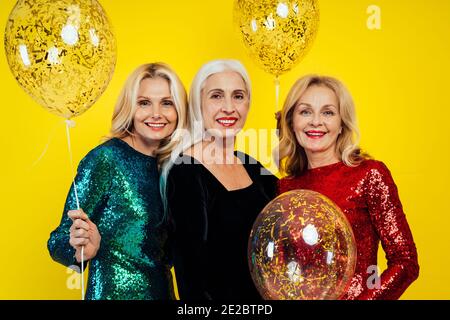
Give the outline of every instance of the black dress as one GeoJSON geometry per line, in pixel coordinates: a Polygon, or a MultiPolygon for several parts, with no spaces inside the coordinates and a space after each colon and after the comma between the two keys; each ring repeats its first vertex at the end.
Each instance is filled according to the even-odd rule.
{"type": "Polygon", "coordinates": [[[277,178],[265,169],[259,162],[245,154],[236,151],[236,156],[240,158],[249,176],[253,182],[250,186],[239,190],[229,191],[222,185],[210,171],[195,159],[187,155],[179,156],[180,163],[175,165],[170,171],[168,179],[168,206],[174,229],[173,239],[174,243],[174,264],[180,300],[260,300],[261,298],[252,281],[247,262],[247,250],[248,238],[255,219],[267,203],[275,197],[277,178]]]}

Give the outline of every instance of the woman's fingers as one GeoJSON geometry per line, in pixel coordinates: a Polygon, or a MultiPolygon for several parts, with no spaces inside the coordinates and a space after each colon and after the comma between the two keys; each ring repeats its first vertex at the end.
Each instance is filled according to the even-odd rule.
{"type": "Polygon", "coordinates": [[[89,243],[89,239],[87,238],[75,238],[71,237],[69,241],[70,245],[75,248],[79,247],[80,246],[84,246],[88,244],[89,243]]]}
{"type": "Polygon", "coordinates": [[[90,237],[89,232],[83,229],[79,229],[75,230],[75,237],[80,238],[88,238],[90,237]]]}
{"type": "Polygon", "coordinates": [[[87,220],[86,222],[88,226],[88,228],[95,231],[97,230],[97,226],[90,220],[87,220]]]}
{"type": "Polygon", "coordinates": [[[88,238],[90,237],[89,232],[83,229],[75,229],[71,231],[71,237],[76,238],[88,238]]]}
{"type": "MultiPolygon", "coordinates": [[[[84,211],[81,209],[79,210],[71,210],[67,212],[68,216],[73,222],[70,228],[70,237],[69,241],[70,245],[74,248],[79,252],[83,246],[90,249],[86,252],[85,249],[85,259],[90,259],[95,256],[100,244],[101,238],[96,225],[92,222],[84,211]]],[[[79,261],[81,257],[77,256],[77,261],[79,261]]]]}
{"type": "Polygon", "coordinates": [[[91,230],[90,229],[90,225],[86,222],[81,219],[76,219],[73,223],[71,228],[73,227],[74,231],[76,229],[83,229],[87,231],[91,230]]]}
{"type": "Polygon", "coordinates": [[[68,214],[69,218],[73,221],[74,221],[77,219],[81,219],[85,221],[89,221],[89,219],[86,213],[81,209],[79,210],[69,210],[67,214],[68,214]]]}
{"type": "Polygon", "coordinates": [[[90,232],[91,228],[87,223],[80,219],[76,219],[69,229],[69,231],[72,235],[72,232],[78,229],[82,229],[90,232]]]}

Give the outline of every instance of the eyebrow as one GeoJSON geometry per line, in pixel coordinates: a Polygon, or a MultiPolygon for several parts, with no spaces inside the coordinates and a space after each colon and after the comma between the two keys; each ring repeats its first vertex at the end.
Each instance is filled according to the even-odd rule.
{"type": "MultiPolygon", "coordinates": [[[[151,100],[151,98],[146,96],[138,96],[138,99],[142,98],[146,99],[151,100]]],[[[169,99],[172,100],[172,97],[170,96],[166,96],[168,97],[162,97],[161,100],[169,99]]]]}
{"type": "Polygon", "coordinates": [[[215,91],[224,92],[224,90],[217,88],[213,89],[212,89],[207,92],[208,94],[215,91]]]}
{"type": "MultiPolygon", "coordinates": [[[[333,107],[337,109],[337,107],[335,105],[331,104],[327,104],[325,105],[324,105],[320,108],[329,107],[333,107]]],[[[310,108],[312,108],[312,105],[311,105],[307,103],[301,102],[303,103],[299,103],[298,106],[304,105],[310,108]]]]}
{"type": "MultiPolygon", "coordinates": [[[[223,93],[224,91],[225,90],[218,88],[214,88],[216,89],[212,89],[207,92],[208,94],[215,91],[218,92],[219,92],[223,93]]],[[[234,93],[236,92],[247,93],[247,90],[243,89],[235,89],[237,90],[233,90],[233,94],[234,93]]]]}

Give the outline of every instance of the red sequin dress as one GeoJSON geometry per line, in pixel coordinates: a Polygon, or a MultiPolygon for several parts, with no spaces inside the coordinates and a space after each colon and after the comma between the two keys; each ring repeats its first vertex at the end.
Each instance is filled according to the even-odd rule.
{"type": "Polygon", "coordinates": [[[344,213],[351,224],[357,245],[357,261],[356,270],[350,286],[346,293],[342,298],[351,300],[356,299],[366,300],[373,299],[398,299],[412,282],[418,277],[419,269],[416,247],[399,198],[397,188],[387,167],[381,162],[373,160],[366,160],[356,167],[350,167],[341,162],[308,170],[300,176],[293,178],[287,177],[278,181],[278,194],[297,189],[309,189],[320,193],[328,197],[338,205],[344,213]],[[380,240],[386,255],[388,266],[378,279],[376,275],[377,253],[380,240]]]}

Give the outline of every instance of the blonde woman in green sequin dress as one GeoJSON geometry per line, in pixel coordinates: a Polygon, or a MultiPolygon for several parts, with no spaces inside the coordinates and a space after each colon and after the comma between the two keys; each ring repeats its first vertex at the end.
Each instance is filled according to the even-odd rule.
{"type": "Polygon", "coordinates": [[[48,248],[52,259],[66,266],[81,265],[81,247],[84,246],[84,261],[88,261],[89,271],[86,299],[140,299],[159,300],[174,299],[170,253],[168,242],[168,230],[160,194],[158,169],[164,169],[170,159],[171,152],[179,142],[186,124],[186,92],[179,78],[169,66],[161,63],[140,65],[128,78],[115,107],[110,134],[106,141],[89,152],[80,162],[75,180],[81,210],[77,210],[75,190],[71,187],[66,201],[60,225],[52,232],[48,241],[48,248]]]}

